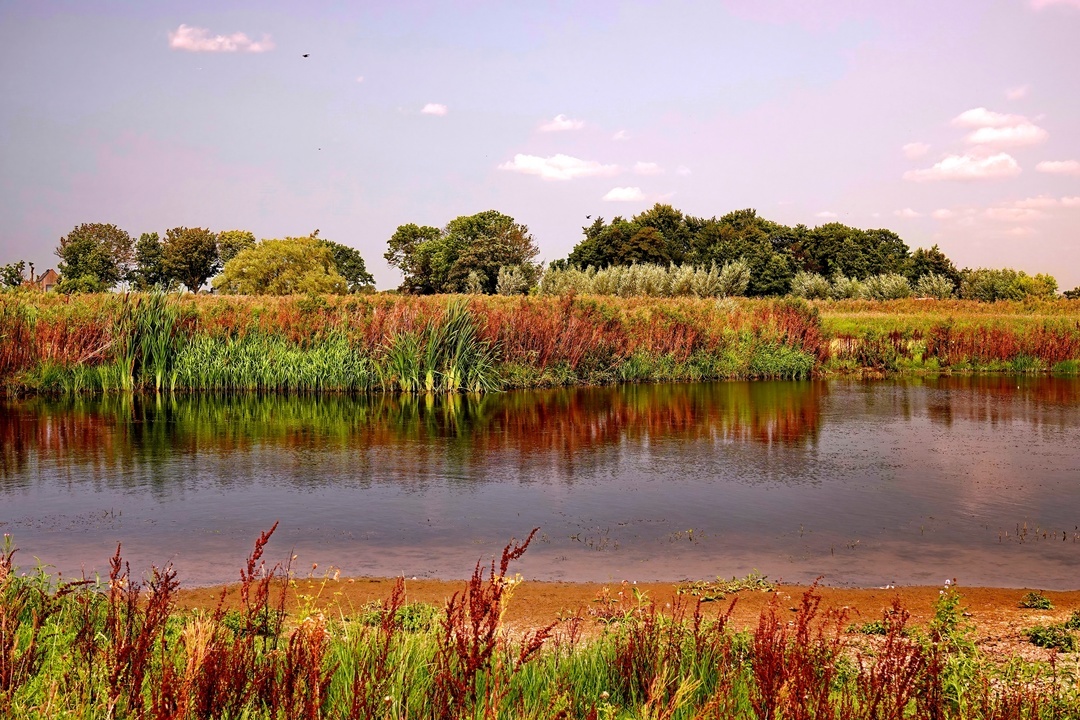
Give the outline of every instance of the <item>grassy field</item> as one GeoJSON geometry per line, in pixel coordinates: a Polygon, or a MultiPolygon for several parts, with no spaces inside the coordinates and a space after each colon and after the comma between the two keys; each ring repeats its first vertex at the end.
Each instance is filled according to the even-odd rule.
{"type": "MultiPolygon", "coordinates": [[[[385,600],[330,618],[303,594],[285,611],[290,572],[262,559],[273,529],[259,538],[242,571],[237,603],[219,602],[212,611],[179,610],[176,603],[178,585],[170,568],[154,569],[144,581],[131,573],[117,550],[107,581],[60,583],[40,573],[18,573],[10,544],[0,552],[0,716],[17,718],[813,718],[1080,718],[1080,692],[1069,661],[992,663],[977,651],[957,592],[943,589],[927,628],[915,628],[898,600],[878,619],[856,625],[841,611],[822,611],[815,588],[808,589],[796,607],[780,606],[778,594],[765,606],[752,632],[730,628],[731,602],[703,603],[702,595],[724,598],[716,584],[663,608],[640,594],[598,598],[590,612],[569,614],[554,624],[511,633],[503,619],[521,578],[509,572],[532,538],[506,546],[499,561],[481,566],[442,607],[407,602],[401,581],[385,600]]],[[[1070,622],[1034,633],[1041,641],[1076,637],[1070,622]]],[[[731,596],[746,588],[759,589],[761,577],[721,588],[731,596]]]]}
{"type": "Polygon", "coordinates": [[[798,378],[847,373],[942,372],[1051,372],[1074,375],[1080,365],[1080,301],[983,304],[957,301],[800,301],[781,299],[669,299],[594,297],[407,296],[293,297],[286,298],[99,294],[70,296],[24,292],[0,293],[0,380],[9,394],[40,392],[68,394],[141,390],[199,391],[352,392],[381,391],[407,393],[474,391],[593,384],[759,378],[798,378]]]}

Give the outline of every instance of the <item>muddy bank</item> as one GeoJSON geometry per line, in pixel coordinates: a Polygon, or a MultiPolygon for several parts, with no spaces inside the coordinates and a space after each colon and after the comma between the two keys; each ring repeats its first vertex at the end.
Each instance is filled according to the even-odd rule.
{"type": "MultiPolygon", "coordinates": [[[[601,600],[605,597],[632,607],[635,593],[666,608],[680,599],[689,601],[691,613],[696,598],[676,594],[676,583],[607,584],[525,581],[515,588],[505,618],[511,627],[519,630],[547,625],[579,614],[586,618],[587,632],[602,633],[604,625],[595,618],[607,604],[601,600]]],[[[975,643],[989,655],[1002,658],[1020,656],[1030,660],[1050,658],[1051,652],[1028,644],[1022,632],[1035,625],[1063,622],[1073,610],[1080,609],[1080,590],[1044,592],[1054,605],[1052,610],[1023,609],[1018,606],[1028,589],[981,587],[959,587],[966,619],[973,626],[975,643]]],[[[879,620],[896,598],[911,615],[911,624],[924,628],[933,616],[933,605],[943,587],[914,586],[889,588],[846,588],[818,587],[822,611],[836,610],[848,614],[843,627],[879,620]]],[[[288,606],[292,609],[315,606],[336,617],[359,613],[364,604],[388,597],[396,579],[362,577],[333,580],[297,580],[288,592],[288,606]]],[[[730,621],[735,629],[753,629],[766,605],[775,599],[781,611],[793,615],[807,586],[779,585],[772,591],[743,591],[703,606],[707,618],[727,611],[732,600],[737,598],[730,621]]],[[[465,582],[422,579],[406,579],[407,601],[440,605],[463,588],[465,582]]],[[[214,608],[225,590],[228,604],[237,601],[235,585],[225,588],[218,586],[183,590],[178,597],[183,608],[214,608]]]]}

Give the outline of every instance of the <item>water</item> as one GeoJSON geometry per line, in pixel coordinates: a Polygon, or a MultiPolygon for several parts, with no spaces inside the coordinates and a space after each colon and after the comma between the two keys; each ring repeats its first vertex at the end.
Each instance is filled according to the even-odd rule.
{"type": "Polygon", "coordinates": [[[0,531],[13,534],[24,569],[39,560],[68,577],[105,570],[118,542],[136,570],[172,561],[188,585],[232,581],[258,533],[281,521],[267,552],[272,561],[295,554],[294,569],[304,575],[338,569],[344,574],[464,578],[480,558],[487,562],[510,538],[541,530],[517,569],[529,578],[600,581],[697,579],[745,574],[754,569],[785,581],[804,582],[820,576],[833,585],[938,584],[954,576],[964,584],[1059,589],[1080,587],[1080,381],[1074,379],[983,377],[873,381],[722,383],[518,392],[474,398],[300,398],[262,397],[32,401],[0,405],[0,531]]]}

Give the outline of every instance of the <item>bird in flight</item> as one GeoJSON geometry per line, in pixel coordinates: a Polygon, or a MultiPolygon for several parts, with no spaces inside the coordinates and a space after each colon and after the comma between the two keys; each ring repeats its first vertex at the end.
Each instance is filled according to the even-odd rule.
{"type": "Polygon", "coordinates": [[[308,58],[310,54],[308,53],[306,53],[301,56],[304,58],[308,58]]]}
{"type": "Polygon", "coordinates": [[[586,215],[586,219],[591,219],[591,215],[586,215]]]}

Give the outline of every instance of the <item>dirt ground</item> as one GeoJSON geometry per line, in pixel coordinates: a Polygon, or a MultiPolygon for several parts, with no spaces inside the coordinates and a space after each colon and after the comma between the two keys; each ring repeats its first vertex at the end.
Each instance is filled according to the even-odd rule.
{"type": "MultiPolygon", "coordinates": [[[[1061,622],[1080,606],[1080,590],[1043,593],[1053,602],[1054,610],[1021,609],[1018,603],[1029,590],[981,587],[959,587],[966,620],[974,626],[976,642],[982,651],[1001,660],[1017,656],[1032,660],[1047,660],[1052,652],[1030,645],[1022,631],[1035,625],[1061,622]]],[[[523,630],[546,625],[579,614],[589,619],[585,627],[600,633],[603,626],[594,619],[597,612],[607,604],[597,599],[605,596],[628,607],[634,603],[634,590],[665,608],[677,600],[675,583],[612,584],[525,581],[514,589],[505,618],[513,630],[523,630]]],[[[850,588],[817,587],[822,599],[821,610],[842,610],[849,616],[844,625],[879,620],[897,597],[911,616],[910,623],[924,627],[933,616],[933,605],[942,587],[850,588]]],[[[367,602],[389,597],[395,578],[356,578],[297,580],[289,591],[288,604],[314,606],[334,616],[354,614],[367,602]]],[[[793,615],[807,587],[782,585],[770,592],[746,590],[703,606],[707,617],[726,611],[732,599],[738,597],[730,622],[737,629],[753,629],[765,605],[775,598],[781,611],[793,615]]],[[[407,601],[440,605],[464,587],[464,581],[422,580],[406,580],[407,601]]],[[[180,606],[188,608],[214,608],[225,589],[227,603],[236,602],[236,588],[208,587],[181,591],[180,606]]]]}

